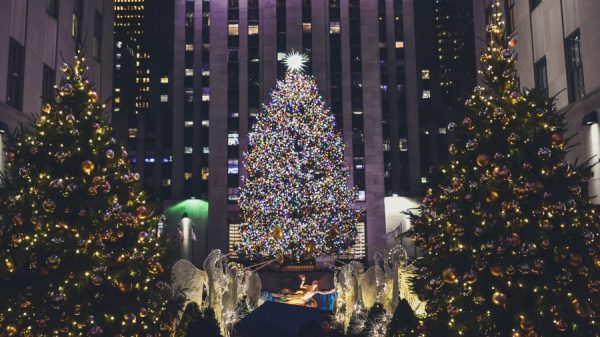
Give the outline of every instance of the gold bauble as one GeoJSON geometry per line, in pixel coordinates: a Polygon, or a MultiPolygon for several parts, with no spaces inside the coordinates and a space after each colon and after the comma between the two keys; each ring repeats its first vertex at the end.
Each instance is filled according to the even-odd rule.
{"type": "Polygon", "coordinates": [[[565,142],[565,138],[564,134],[560,133],[553,133],[551,137],[552,145],[559,147],[563,146],[565,142]]]}
{"type": "Polygon", "coordinates": [[[597,255],[593,257],[593,260],[596,267],[600,268],[600,256],[597,256],[597,255]]]}
{"type": "Polygon", "coordinates": [[[52,108],[53,107],[49,104],[47,103],[43,105],[42,110],[45,113],[50,113],[52,108]]]}
{"type": "Polygon", "coordinates": [[[506,304],[507,300],[507,298],[505,294],[501,292],[497,291],[492,295],[492,300],[494,304],[501,306],[503,306],[506,304]]]}
{"type": "Polygon", "coordinates": [[[491,191],[488,196],[487,198],[486,196],[486,202],[490,203],[494,203],[494,202],[498,201],[499,197],[499,193],[495,191],[491,191]]]}
{"type": "Polygon", "coordinates": [[[150,264],[148,269],[150,273],[151,274],[156,275],[164,272],[164,269],[160,262],[155,261],[151,263],[150,264]]]}
{"type": "Polygon", "coordinates": [[[519,325],[522,330],[527,331],[531,331],[534,329],[534,325],[532,321],[530,319],[523,315],[522,314],[519,318],[519,325]]]}
{"type": "Polygon", "coordinates": [[[561,319],[557,319],[559,320],[554,320],[553,324],[554,322],[555,329],[561,332],[562,332],[566,331],[568,327],[566,323],[561,319]]]}
{"type": "Polygon", "coordinates": [[[446,268],[442,273],[442,278],[444,282],[449,284],[453,284],[458,282],[458,280],[455,268],[449,267],[450,268],[446,268]]]}
{"type": "Polygon", "coordinates": [[[514,37],[510,39],[508,43],[508,46],[513,49],[516,48],[517,44],[518,44],[518,40],[514,37]]]}
{"type": "Polygon", "coordinates": [[[490,267],[490,272],[492,276],[498,277],[503,275],[504,271],[502,267],[497,265],[495,266],[490,267]]]}
{"type": "Polygon", "coordinates": [[[139,316],[142,318],[146,317],[148,313],[148,310],[146,308],[142,307],[143,308],[140,308],[139,312],[139,316]]]}
{"type": "Polygon", "coordinates": [[[94,170],[95,166],[93,162],[89,160],[86,160],[82,162],[81,167],[82,171],[87,174],[91,174],[94,170]]]}
{"type": "Polygon", "coordinates": [[[275,239],[276,240],[281,240],[284,238],[284,234],[282,228],[278,225],[273,228],[273,236],[275,239]]]}
{"type": "Polygon", "coordinates": [[[479,167],[483,167],[488,165],[490,162],[490,158],[488,155],[484,154],[479,154],[476,159],[476,162],[479,167]]]}
{"type": "Polygon", "coordinates": [[[61,261],[60,257],[57,255],[55,254],[50,256],[46,259],[46,263],[50,269],[58,269],[60,265],[61,261]]]}
{"type": "Polygon", "coordinates": [[[311,258],[314,253],[315,247],[314,242],[313,244],[312,242],[308,244],[306,248],[306,252],[308,257],[311,258]]]}
{"type": "Polygon", "coordinates": [[[60,69],[62,72],[66,72],[69,68],[67,63],[63,63],[60,67],[60,69]]]}
{"type": "Polygon", "coordinates": [[[105,154],[108,159],[113,159],[114,157],[114,151],[110,149],[106,151],[105,154]]]}
{"type": "Polygon", "coordinates": [[[136,214],[139,219],[143,220],[149,217],[149,212],[148,208],[144,205],[141,205],[136,208],[136,214]]]}
{"type": "Polygon", "coordinates": [[[11,273],[15,271],[15,266],[13,260],[9,258],[7,258],[6,260],[5,258],[5,263],[7,270],[11,273]]]}
{"type": "Polygon", "coordinates": [[[91,276],[93,277],[92,278],[91,281],[94,286],[100,286],[103,282],[103,277],[99,275],[95,274],[91,276]]]}

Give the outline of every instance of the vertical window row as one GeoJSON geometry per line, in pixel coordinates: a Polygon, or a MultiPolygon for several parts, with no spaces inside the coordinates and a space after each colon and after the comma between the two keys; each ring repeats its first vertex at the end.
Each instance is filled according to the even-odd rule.
{"type": "Polygon", "coordinates": [[[282,61],[285,55],[286,51],[286,0],[276,0],[276,27],[277,61],[277,72],[278,78],[282,76],[285,72],[285,67],[282,61]]]}
{"type": "Polygon", "coordinates": [[[365,157],[364,134],[363,101],[362,74],[361,35],[361,25],[360,0],[349,0],[349,16],[350,60],[351,99],[352,119],[352,138],[353,160],[354,185],[358,192],[358,201],[365,201],[366,180],[365,177],[365,157]]]}
{"type": "Polygon", "coordinates": [[[569,101],[571,103],[584,96],[585,92],[583,65],[581,57],[581,42],[580,31],[577,30],[565,39],[565,43],[568,85],[569,101]]]}
{"type": "Polygon", "coordinates": [[[209,164],[209,134],[210,130],[209,123],[210,83],[210,21],[211,17],[210,6],[210,0],[203,0],[202,4],[201,51],[201,60],[197,60],[202,63],[201,74],[197,74],[196,78],[200,77],[202,92],[197,96],[200,96],[200,116],[201,124],[199,128],[201,130],[200,135],[200,146],[197,150],[196,156],[200,156],[200,183],[201,197],[206,198],[208,194],[209,164]]]}
{"type": "Polygon", "coordinates": [[[14,39],[10,37],[9,48],[9,55],[7,76],[7,80],[6,103],[17,110],[22,110],[23,98],[24,72],[24,64],[25,58],[24,47],[14,39]]]}
{"type": "Polygon", "coordinates": [[[330,63],[330,89],[331,109],[335,119],[336,127],[340,132],[343,128],[342,94],[342,69],[341,65],[342,61],[341,56],[340,11],[339,0],[329,0],[329,24],[330,28],[329,35],[330,63]]]}
{"type": "MultiPolygon", "coordinates": [[[[195,1],[186,1],[185,6],[185,33],[184,72],[184,90],[183,94],[184,114],[184,121],[194,121],[194,77],[189,75],[193,75],[194,61],[194,54],[193,49],[186,46],[193,46],[194,42],[195,27],[194,23],[195,11],[195,1]]],[[[184,198],[190,198],[193,194],[193,186],[194,172],[193,168],[194,146],[194,128],[184,128],[183,136],[184,140],[184,159],[183,163],[184,169],[184,179],[183,190],[184,198]]]]}
{"type": "Polygon", "coordinates": [[[228,179],[227,185],[228,189],[228,203],[236,203],[239,197],[239,144],[238,140],[239,120],[239,21],[239,0],[228,0],[228,25],[229,29],[228,36],[228,123],[228,145],[227,149],[228,157],[227,175],[228,179]]]}
{"type": "Polygon", "coordinates": [[[390,150],[391,138],[391,134],[390,95],[389,91],[390,83],[388,69],[387,55],[388,51],[387,46],[386,0],[378,0],[379,40],[380,70],[380,81],[382,120],[383,147],[384,169],[384,184],[386,196],[392,194],[392,177],[391,172],[393,172],[392,155],[390,150]]]}
{"type": "Polygon", "coordinates": [[[409,173],[408,139],[407,116],[406,86],[405,65],[404,39],[403,28],[403,13],[402,0],[394,0],[394,31],[395,67],[395,83],[393,83],[393,87],[396,92],[396,101],[397,111],[392,112],[398,115],[396,119],[398,124],[390,126],[398,131],[398,138],[392,140],[391,147],[392,151],[399,151],[399,168],[394,170],[394,175],[399,176],[402,192],[408,192],[410,184],[409,173]]]}
{"type": "Polygon", "coordinates": [[[306,66],[306,72],[312,75],[312,9],[311,0],[302,0],[302,46],[304,53],[306,53],[309,58],[309,61],[306,66]]]}
{"type": "Polygon", "coordinates": [[[259,72],[260,68],[259,49],[259,0],[248,0],[248,74],[248,126],[249,130],[252,130],[259,110],[260,94],[260,81],[259,72]]]}

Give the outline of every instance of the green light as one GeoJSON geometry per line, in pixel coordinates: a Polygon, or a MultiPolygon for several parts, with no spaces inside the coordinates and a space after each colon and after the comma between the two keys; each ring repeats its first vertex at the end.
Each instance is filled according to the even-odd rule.
{"type": "Polygon", "coordinates": [[[208,207],[209,205],[207,201],[198,199],[188,199],[180,202],[168,208],[165,213],[169,217],[180,217],[185,211],[191,219],[197,219],[208,220],[208,207]]]}

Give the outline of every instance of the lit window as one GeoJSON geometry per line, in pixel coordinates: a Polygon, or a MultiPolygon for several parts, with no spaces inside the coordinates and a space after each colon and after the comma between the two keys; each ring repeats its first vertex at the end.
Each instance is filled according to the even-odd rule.
{"type": "Polygon", "coordinates": [[[357,194],[357,199],[355,200],[361,201],[365,201],[366,199],[366,195],[365,191],[358,191],[357,194]]]}
{"type": "Polygon", "coordinates": [[[231,146],[235,146],[239,144],[239,142],[238,133],[229,133],[228,136],[228,145],[231,146]]]}
{"type": "Polygon", "coordinates": [[[203,87],[202,90],[202,101],[206,101],[204,102],[210,101],[210,88],[208,87],[203,87]]]}
{"type": "Polygon", "coordinates": [[[405,152],[408,151],[408,140],[405,138],[403,138],[399,140],[399,149],[401,152],[405,152]]]}
{"type": "Polygon", "coordinates": [[[121,68],[121,64],[115,64],[115,68],[118,70],[122,69],[121,68]]]}
{"type": "Polygon", "coordinates": [[[340,32],[340,22],[338,21],[333,21],[331,22],[330,23],[330,34],[339,34],[340,32]]]}
{"type": "Polygon", "coordinates": [[[278,52],[277,55],[277,61],[281,61],[285,59],[286,55],[286,53],[282,52],[278,52]]]}
{"type": "Polygon", "coordinates": [[[208,180],[209,176],[209,168],[207,167],[202,167],[201,170],[201,179],[204,180],[208,180]]]}
{"type": "Polygon", "coordinates": [[[441,134],[446,134],[447,132],[446,128],[442,127],[441,126],[438,130],[438,133],[441,134]]]}
{"type": "Polygon", "coordinates": [[[228,188],[228,200],[234,202],[238,200],[239,198],[239,187],[234,187],[232,188],[228,188]]]}
{"type": "Polygon", "coordinates": [[[239,35],[239,25],[237,24],[229,24],[228,27],[228,35],[232,36],[236,36],[239,35]]]}
{"type": "Polygon", "coordinates": [[[427,177],[421,177],[421,183],[427,183],[428,182],[427,177]]]}
{"type": "Polygon", "coordinates": [[[184,127],[188,128],[189,127],[193,127],[194,123],[193,121],[185,121],[184,123],[184,127]]]}
{"type": "Polygon", "coordinates": [[[184,179],[187,180],[191,180],[192,176],[192,173],[187,172],[185,173],[184,174],[184,179]]]}
{"type": "Polygon", "coordinates": [[[185,50],[188,51],[193,51],[194,49],[194,48],[193,44],[186,44],[185,46],[185,50]]]}
{"type": "Polygon", "coordinates": [[[193,69],[187,68],[185,70],[185,76],[193,76],[193,69]]]}
{"type": "Polygon", "coordinates": [[[209,148],[210,147],[206,146],[204,147],[203,148],[203,153],[205,154],[209,154],[209,148]]]}
{"type": "Polygon", "coordinates": [[[160,83],[165,84],[169,83],[169,78],[166,76],[162,77],[161,76],[160,83]]]}
{"type": "Polygon", "coordinates": [[[304,34],[305,33],[310,33],[312,30],[312,24],[309,22],[303,22],[302,26],[304,34]]]}
{"type": "Polygon", "coordinates": [[[137,137],[137,128],[129,128],[128,131],[129,138],[133,139],[137,137]]]}
{"type": "Polygon", "coordinates": [[[257,35],[259,33],[259,29],[258,25],[249,25],[248,28],[248,35],[257,35]]]}
{"type": "Polygon", "coordinates": [[[202,120],[202,126],[205,127],[209,127],[209,120],[202,120]]]}
{"type": "Polygon", "coordinates": [[[238,165],[238,159],[229,159],[228,162],[228,174],[238,174],[239,170],[238,165]]]}
{"type": "Polygon", "coordinates": [[[422,94],[422,98],[424,99],[428,99],[431,97],[431,93],[430,90],[423,90],[422,94]]]}
{"type": "Polygon", "coordinates": [[[353,111],[352,113],[355,115],[361,115],[364,113],[361,111],[353,111]]]}
{"type": "Polygon", "coordinates": [[[171,179],[163,179],[162,182],[162,186],[164,187],[171,186],[171,179]]]}
{"type": "Polygon", "coordinates": [[[402,48],[404,48],[404,42],[402,41],[396,41],[395,43],[395,47],[399,49],[402,48]]]}
{"type": "Polygon", "coordinates": [[[430,78],[430,70],[428,69],[422,69],[422,79],[425,80],[429,80],[430,78]]]}
{"type": "Polygon", "coordinates": [[[185,148],[184,146],[184,153],[187,154],[192,154],[193,152],[193,147],[186,146],[185,148]]]}
{"type": "Polygon", "coordinates": [[[168,95],[164,94],[162,95],[160,95],[160,102],[168,102],[168,95]]]}

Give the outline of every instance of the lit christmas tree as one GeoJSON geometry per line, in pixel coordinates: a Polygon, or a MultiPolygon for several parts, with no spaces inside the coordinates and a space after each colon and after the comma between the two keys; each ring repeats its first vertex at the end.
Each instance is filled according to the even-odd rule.
{"type": "Polygon", "coordinates": [[[466,104],[467,112],[461,123],[448,125],[453,134],[449,162],[433,171],[432,186],[425,197],[422,212],[414,218],[415,243],[424,250],[424,257],[416,261],[419,271],[414,279],[416,293],[428,302],[425,336],[599,336],[600,330],[597,316],[600,312],[600,219],[597,207],[589,201],[586,189],[590,175],[590,167],[586,164],[575,166],[565,160],[567,146],[564,114],[557,113],[552,99],[546,99],[540,92],[521,90],[515,71],[515,39],[505,37],[501,5],[498,1],[494,5],[491,23],[487,28],[490,39],[487,49],[481,58],[484,85],[476,88],[466,104]]]}
{"type": "Polygon", "coordinates": [[[250,257],[276,257],[280,262],[285,258],[297,261],[310,259],[317,256],[341,254],[354,244],[357,233],[356,224],[361,211],[352,207],[356,193],[348,187],[349,170],[345,167],[343,140],[334,127],[334,116],[325,107],[313,77],[303,73],[304,55],[293,53],[286,57],[287,72],[284,79],[279,81],[271,95],[272,101],[262,109],[250,138],[251,149],[245,158],[247,176],[241,191],[239,203],[243,216],[240,253],[250,257]]]}
{"type": "Polygon", "coordinates": [[[164,265],[164,249],[156,231],[157,220],[139,187],[139,174],[131,171],[125,150],[117,145],[96,94],[84,76],[84,59],[78,56],[73,67],[63,65],[64,76],[54,104],[45,104],[33,130],[22,130],[17,133],[7,152],[8,164],[0,201],[0,262],[0,336],[168,336],[172,330],[173,315],[177,312],[176,301],[172,301],[164,265]]]}

